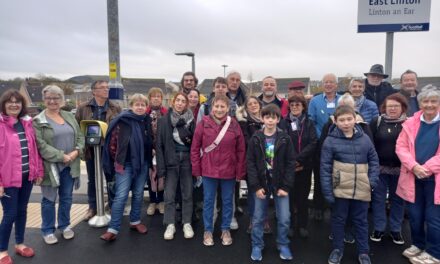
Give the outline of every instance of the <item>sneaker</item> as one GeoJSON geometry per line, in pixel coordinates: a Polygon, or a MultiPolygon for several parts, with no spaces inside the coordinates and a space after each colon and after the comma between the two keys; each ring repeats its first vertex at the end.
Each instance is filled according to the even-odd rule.
{"type": "Polygon", "coordinates": [[[350,232],[345,232],[344,241],[344,242],[349,244],[353,244],[355,243],[355,239],[352,233],[350,232]]]}
{"type": "Polygon", "coordinates": [[[328,263],[331,264],[339,264],[343,256],[343,253],[338,249],[334,249],[331,253],[328,259],[328,263]]]}
{"type": "Polygon", "coordinates": [[[238,223],[236,217],[232,217],[231,223],[230,225],[230,229],[233,230],[237,230],[239,228],[238,223]]]}
{"type": "Polygon", "coordinates": [[[155,214],[156,208],[156,203],[150,203],[148,206],[147,211],[147,215],[150,215],[151,216],[155,214]]]}
{"type": "Polygon", "coordinates": [[[45,243],[50,245],[58,243],[58,241],[57,237],[53,234],[49,234],[44,236],[43,237],[45,243]]]}
{"type": "Polygon", "coordinates": [[[172,240],[174,237],[174,235],[176,231],[175,225],[173,224],[168,224],[166,229],[164,233],[164,239],[167,240],[172,240]]]}
{"type": "Polygon", "coordinates": [[[403,239],[401,232],[390,232],[390,235],[394,243],[398,245],[402,245],[406,242],[403,239]]]}
{"type": "Polygon", "coordinates": [[[410,262],[414,264],[439,264],[440,262],[440,260],[432,256],[428,253],[424,251],[422,253],[418,255],[411,258],[410,257],[410,262]]]}
{"type": "Polygon", "coordinates": [[[165,205],[164,202],[160,202],[157,207],[158,207],[159,212],[160,214],[164,214],[165,209],[165,205]]]}
{"type": "Polygon", "coordinates": [[[264,223],[264,225],[263,230],[264,234],[272,234],[272,229],[270,225],[270,223],[267,219],[264,223]]]}
{"type": "Polygon", "coordinates": [[[423,251],[414,245],[411,245],[411,246],[403,251],[402,255],[408,258],[410,258],[414,257],[418,255],[423,251]]]}
{"type": "Polygon", "coordinates": [[[358,258],[360,264],[371,264],[371,262],[370,258],[368,254],[360,254],[358,258]]]}
{"type": "Polygon", "coordinates": [[[383,236],[384,236],[384,232],[378,231],[373,231],[373,232],[370,237],[371,240],[376,242],[380,242],[383,236]]]}
{"type": "Polygon", "coordinates": [[[194,236],[194,232],[192,227],[191,224],[187,223],[183,225],[183,228],[184,238],[189,239],[193,238],[194,236]]]}
{"type": "Polygon", "coordinates": [[[63,238],[67,240],[75,238],[74,237],[74,231],[69,227],[65,228],[62,232],[62,234],[63,238]]]}
{"type": "Polygon", "coordinates": [[[252,248],[251,259],[254,261],[261,261],[262,259],[262,252],[260,248],[258,247],[254,247],[252,248]]]}
{"type": "Polygon", "coordinates": [[[307,238],[309,235],[309,233],[307,229],[305,228],[299,228],[299,234],[301,238],[307,238]]]}
{"type": "Polygon", "coordinates": [[[212,233],[208,231],[205,231],[204,234],[203,240],[203,244],[206,246],[213,246],[214,244],[212,233]]]}
{"type": "Polygon", "coordinates": [[[233,241],[230,233],[227,229],[226,231],[222,231],[221,240],[222,238],[222,245],[227,246],[231,245],[233,241]]]}
{"type": "Polygon", "coordinates": [[[279,255],[282,260],[292,260],[293,258],[290,248],[286,245],[284,245],[279,247],[280,254],[279,255]]]}

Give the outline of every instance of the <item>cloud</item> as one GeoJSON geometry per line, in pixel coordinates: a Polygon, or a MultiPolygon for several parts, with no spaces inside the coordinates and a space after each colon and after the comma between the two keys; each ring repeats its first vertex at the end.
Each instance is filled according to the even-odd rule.
{"type": "MultiPolygon", "coordinates": [[[[324,73],[334,72],[338,75],[352,74],[360,75],[375,63],[384,63],[385,53],[385,33],[356,34],[357,18],[357,1],[346,1],[342,0],[326,1],[240,0],[195,0],[181,1],[175,0],[155,1],[125,0],[119,2],[121,73],[126,77],[163,78],[170,80],[178,80],[183,72],[190,69],[191,61],[189,57],[173,55],[177,51],[193,51],[196,55],[196,72],[200,79],[216,77],[223,74],[223,64],[229,65],[228,69],[237,69],[246,77],[251,71],[255,80],[270,74],[282,77],[309,76],[319,80],[324,73]]],[[[0,78],[23,77],[40,73],[66,78],[76,75],[91,74],[108,74],[107,12],[106,1],[93,1],[79,0],[70,2],[51,0],[31,1],[17,0],[2,2],[0,10],[0,78]]],[[[429,32],[406,33],[396,33],[394,40],[394,59],[393,72],[396,76],[408,68],[414,69],[422,76],[439,75],[440,62],[438,44],[440,40],[440,15],[431,11],[431,28],[429,32]]],[[[432,1],[431,10],[439,10],[439,1],[432,1]]]]}

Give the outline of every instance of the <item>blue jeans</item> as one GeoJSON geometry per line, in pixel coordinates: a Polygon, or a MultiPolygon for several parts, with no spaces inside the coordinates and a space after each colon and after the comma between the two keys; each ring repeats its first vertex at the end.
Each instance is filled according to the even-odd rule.
{"type": "Polygon", "coordinates": [[[229,230],[232,218],[233,211],[233,207],[234,191],[236,180],[234,179],[217,179],[204,176],[203,177],[204,202],[203,213],[203,218],[205,230],[212,233],[214,229],[213,222],[214,206],[216,198],[216,194],[218,185],[220,184],[221,191],[222,205],[222,215],[221,230],[224,231],[229,230]]]}
{"type": "Polygon", "coordinates": [[[440,260],[440,205],[434,205],[434,197],[435,181],[427,181],[415,180],[415,203],[407,203],[410,222],[412,244],[425,251],[436,258],[440,260]],[[425,233],[425,222],[427,227],[425,233]]]}
{"type": "Polygon", "coordinates": [[[389,193],[389,201],[391,204],[389,218],[389,228],[391,232],[400,232],[403,220],[404,214],[404,201],[400,197],[396,195],[396,190],[399,177],[398,175],[380,174],[379,177],[379,182],[377,186],[372,193],[372,206],[374,229],[376,231],[384,232],[386,228],[387,221],[386,210],[386,200],[387,190],[389,193]]]}
{"type": "MultiPolygon", "coordinates": [[[[58,214],[57,218],[58,222],[58,229],[63,230],[70,225],[70,212],[72,204],[72,195],[74,183],[74,179],[70,173],[70,167],[65,167],[60,173],[60,185],[58,188],[59,203],[58,208],[58,214]]],[[[55,233],[55,202],[48,199],[43,196],[41,208],[42,218],[42,226],[41,228],[43,235],[47,235],[55,233]]]]}
{"type": "Polygon", "coordinates": [[[24,240],[24,235],[26,222],[27,212],[27,207],[33,184],[27,180],[24,180],[21,188],[14,187],[4,188],[5,193],[11,197],[10,198],[6,197],[1,198],[1,202],[3,209],[3,217],[2,221],[0,225],[0,252],[7,251],[10,236],[13,224],[15,223],[15,238],[16,244],[22,244],[24,240]]]}
{"type": "Polygon", "coordinates": [[[333,242],[333,249],[339,249],[342,253],[344,250],[344,245],[345,227],[348,215],[350,215],[354,228],[358,254],[369,254],[368,235],[368,207],[369,203],[364,201],[350,199],[336,198],[334,205],[333,203],[331,224],[333,237],[332,244],[333,242]]]}
{"type": "MultiPolygon", "coordinates": [[[[277,223],[277,236],[276,241],[279,246],[289,246],[290,241],[287,235],[289,231],[290,227],[290,217],[289,196],[277,196],[275,188],[268,188],[272,191],[275,206],[277,223]]],[[[270,198],[271,192],[266,193],[266,198],[262,199],[258,198],[255,193],[251,194],[254,196],[255,203],[255,207],[252,220],[252,231],[251,235],[252,243],[252,247],[264,248],[264,222],[266,218],[268,207],[268,203],[270,198]]]]}
{"type": "Polygon", "coordinates": [[[135,177],[133,173],[133,169],[130,162],[125,164],[124,174],[116,173],[115,178],[115,196],[112,205],[111,216],[111,220],[109,224],[108,232],[118,234],[121,224],[124,209],[130,190],[132,191],[132,196],[130,216],[130,224],[135,225],[140,223],[141,207],[142,209],[144,187],[148,174],[148,164],[144,162],[140,174],[135,177]]]}

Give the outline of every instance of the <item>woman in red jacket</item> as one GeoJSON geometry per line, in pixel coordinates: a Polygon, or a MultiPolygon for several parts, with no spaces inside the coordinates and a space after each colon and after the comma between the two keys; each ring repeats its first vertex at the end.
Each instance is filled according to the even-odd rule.
{"type": "Polygon", "coordinates": [[[224,95],[218,95],[213,98],[211,112],[209,116],[204,116],[197,126],[195,132],[191,149],[192,173],[194,177],[203,177],[204,199],[203,219],[205,230],[203,242],[205,246],[214,246],[213,233],[213,225],[214,203],[218,184],[221,188],[222,206],[223,204],[221,229],[222,233],[221,237],[223,245],[232,245],[232,240],[230,231],[230,226],[232,217],[234,188],[237,180],[242,180],[245,175],[245,143],[243,135],[238,122],[234,119],[228,116],[229,108],[229,98],[224,95]]]}

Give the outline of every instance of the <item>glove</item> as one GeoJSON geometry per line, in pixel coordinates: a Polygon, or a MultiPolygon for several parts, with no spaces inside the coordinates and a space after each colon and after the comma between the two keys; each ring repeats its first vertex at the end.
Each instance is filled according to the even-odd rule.
{"type": "Polygon", "coordinates": [[[186,123],[184,119],[179,119],[177,123],[176,122],[176,127],[181,127],[186,125],[186,123]]]}

